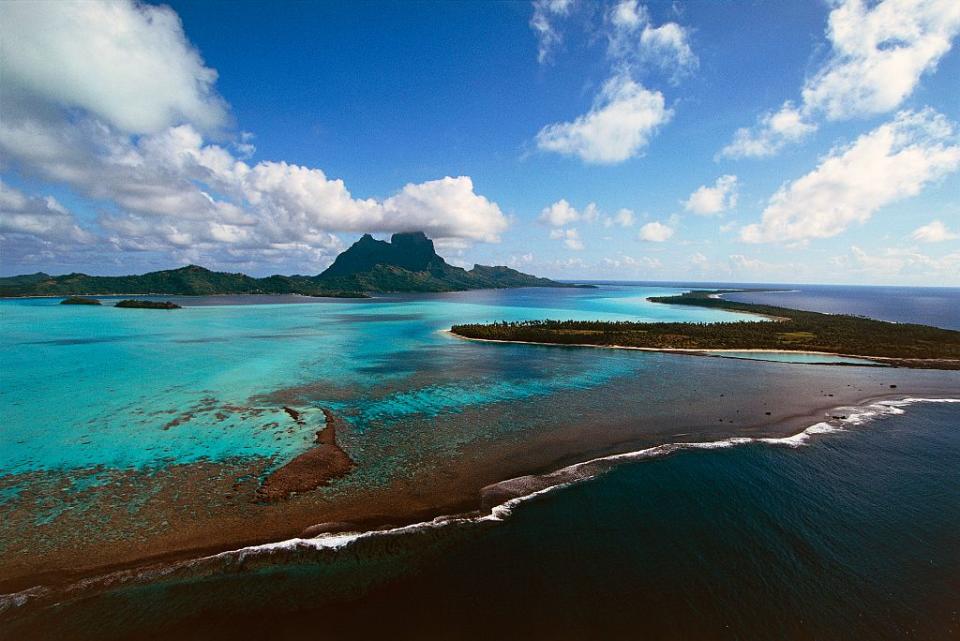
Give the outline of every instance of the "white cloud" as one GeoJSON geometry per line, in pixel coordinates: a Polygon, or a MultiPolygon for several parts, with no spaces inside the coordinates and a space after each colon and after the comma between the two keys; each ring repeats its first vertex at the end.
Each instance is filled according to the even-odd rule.
{"type": "Polygon", "coordinates": [[[699,62],[689,43],[689,30],[674,22],[669,22],[657,27],[653,26],[649,13],[637,0],[621,0],[609,10],[607,17],[610,27],[608,34],[608,55],[616,65],[630,69],[638,69],[648,64],[672,73],[674,80],[697,67],[699,62]]]}
{"type": "Polygon", "coordinates": [[[845,0],[836,4],[828,17],[827,37],[831,45],[830,55],[817,72],[807,79],[801,91],[802,103],[797,109],[788,101],[777,113],[764,115],[754,129],[738,129],[732,142],[720,154],[731,158],[772,156],[789,143],[797,142],[816,129],[816,119],[823,118],[833,121],[874,115],[895,110],[914,92],[923,74],[933,71],[942,57],[951,49],[951,41],[960,31],[960,4],[954,0],[886,0],[869,4],[859,0],[845,0]]]}
{"type": "Polygon", "coordinates": [[[528,265],[534,262],[535,258],[532,252],[519,255],[513,255],[508,259],[507,264],[510,266],[519,267],[528,265]]]}
{"type": "Polygon", "coordinates": [[[155,133],[170,125],[189,122],[203,129],[216,129],[227,121],[226,105],[213,88],[218,74],[206,66],[194,47],[188,42],[177,14],[169,8],[120,0],[112,2],[81,2],[63,0],[55,2],[0,2],[0,32],[3,42],[3,54],[0,58],[0,73],[4,80],[5,99],[18,94],[67,107],[84,109],[112,126],[130,133],[155,133]]]}
{"type": "Polygon", "coordinates": [[[595,164],[612,164],[622,162],[639,154],[647,144],[651,135],[662,125],[669,121],[674,113],[665,106],[664,96],[659,92],[648,90],[628,77],[619,75],[607,80],[589,112],[571,122],[557,123],[544,127],[537,135],[537,142],[540,149],[581,158],[585,162],[595,164]]]}
{"type": "Polygon", "coordinates": [[[717,214],[735,207],[738,195],[737,190],[737,177],[733,175],[725,175],[718,178],[713,187],[701,186],[691,194],[685,204],[685,210],[701,215],[710,215],[717,214]]]}
{"type": "Polygon", "coordinates": [[[634,225],[635,221],[634,213],[630,210],[625,208],[619,210],[612,216],[604,218],[604,226],[609,228],[615,225],[622,227],[629,227],[634,225]]]}
{"type": "Polygon", "coordinates": [[[508,221],[497,204],[476,193],[471,177],[462,176],[454,178],[448,177],[423,183],[406,185],[400,193],[383,201],[384,223],[390,230],[420,230],[441,238],[454,237],[478,241],[498,242],[502,231],[508,226],[508,221]]]}
{"type": "Polygon", "coordinates": [[[568,229],[555,229],[551,230],[549,237],[554,240],[563,240],[565,246],[573,250],[583,250],[584,246],[579,234],[578,230],[574,228],[568,229]]]}
{"type": "Polygon", "coordinates": [[[663,242],[672,237],[674,230],[670,227],[660,222],[654,221],[643,225],[640,229],[638,239],[649,242],[663,242]]]}
{"type": "Polygon", "coordinates": [[[0,235],[6,240],[7,234],[20,234],[32,236],[41,241],[87,244],[94,241],[93,235],[79,227],[74,216],[51,196],[35,197],[27,195],[0,180],[0,235]]]}
{"type": "Polygon", "coordinates": [[[554,18],[568,15],[573,4],[573,0],[534,0],[533,5],[534,12],[529,24],[536,34],[538,41],[538,61],[542,64],[548,61],[553,49],[562,42],[562,36],[553,23],[554,18]]]}
{"type": "Polygon", "coordinates": [[[923,73],[934,68],[951,47],[951,40],[960,30],[960,4],[953,0],[885,0],[872,6],[859,0],[847,0],[830,12],[827,34],[833,48],[832,56],[818,73],[806,82],[802,92],[805,109],[823,113],[830,121],[882,113],[895,109],[914,91],[923,73]]]}
{"type": "Polygon", "coordinates": [[[852,145],[834,150],[812,172],[780,188],[772,198],[762,215],[762,222],[741,228],[741,238],[748,242],[786,242],[829,237],[841,233],[851,224],[865,222],[882,206],[918,194],[925,185],[957,169],[960,164],[960,147],[956,143],[952,124],[940,114],[928,109],[920,112],[907,111],[899,113],[893,120],[859,137],[852,145]]]}
{"type": "Polygon", "coordinates": [[[693,266],[700,269],[705,269],[709,262],[708,258],[704,254],[697,252],[690,257],[690,261],[693,266]]]}
{"type": "Polygon", "coordinates": [[[960,235],[948,229],[946,225],[938,220],[934,220],[926,225],[919,227],[911,234],[911,238],[916,241],[932,243],[943,242],[949,240],[957,239],[960,235]]]}
{"type": "Polygon", "coordinates": [[[622,255],[618,258],[604,257],[601,262],[604,266],[616,269],[626,269],[635,272],[641,270],[650,270],[661,269],[663,266],[661,261],[654,257],[644,256],[637,259],[626,255],[622,255]]]}
{"type": "Polygon", "coordinates": [[[786,144],[798,142],[817,129],[816,125],[805,120],[803,115],[789,100],[777,112],[764,114],[756,128],[741,128],[736,131],[733,141],[720,151],[720,156],[735,158],[752,157],[765,157],[773,155],[780,151],[786,144]]]}
{"type": "Polygon", "coordinates": [[[836,256],[832,262],[849,273],[863,274],[873,279],[883,278],[892,279],[921,279],[925,282],[932,281],[945,284],[958,282],[957,278],[960,273],[960,252],[954,252],[937,257],[930,256],[908,248],[886,248],[876,253],[870,253],[855,245],[850,247],[850,256],[836,256]]]}
{"type": "Polygon", "coordinates": [[[738,271],[756,271],[764,265],[760,260],[749,258],[741,254],[729,255],[729,261],[731,270],[738,271]]]}
{"type": "Polygon", "coordinates": [[[322,267],[342,245],[335,232],[423,230],[445,247],[457,242],[497,241],[510,222],[497,205],[476,192],[470,176],[448,177],[407,186],[383,201],[353,197],[342,180],[328,177],[322,170],[278,161],[246,162],[254,151],[251,132],[242,132],[225,146],[206,142],[204,132],[216,130],[226,122],[226,106],[214,91],[215,71],[208,69],[185,37],[177,15],[167,8],[121,1],[110,3],[0,3],[4,92],[0,115],[0,149],[5,169],[72,187],[78,194],[97,201],[99,230],[74,228],[51,201],[32,200],[30,218],[23,212],[5,215],[8,234],[13,225],[59,236],[58,243],[95,241],[106,251],[154,252],[211,264],[259,265],[281,263],[293,269],[322,267]]]}
{"type": "Polygon", "coordinates": [[[564,199],[562,199],[543,209],[538,217],[538,221],[557,227],[561,227],[570,223],[579,220],[580,216],[579,212],[564,199]]]}

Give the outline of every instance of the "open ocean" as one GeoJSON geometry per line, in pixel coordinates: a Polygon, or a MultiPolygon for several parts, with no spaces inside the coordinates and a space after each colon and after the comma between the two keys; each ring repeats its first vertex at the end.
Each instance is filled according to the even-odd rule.
{"type": "MultiPolygon", "coordinates": [[[[341,638],[954,639],[960,632],[960,402],[890,401],[846,409],[843,420],[808,420],[804,434],[774,437],[694,424],[673,426],[686,445],[655,435],[620,456],[584,456],[547,478],[549,490],[502,506],[488,516],[463,517],[366,534],[286,541],[106,582],[96,590],[78,589],[35,608],[28,593],[2,601],[0,639],[229,638],[259,634],[266,638],[341,638]]],[[[374,484],[393,480],[405,467],[464,448],[471,429],[508,439],[575,415],[588,429],[609,430],[604,414],[638,424],[649,416],[701,402],[705,413],[723,397],[765,398],[774,413],[791,402],[789,390],[847,383],[890,394],[890,381],[940,384],[960,399],[960,377],[951,372],[907,372],[845,364],[771,363],[599,350],[486,345],[455,341],[436,332],[456,320],[536,318],[626,318],[717,321],[717,313],[655,306],[642,299],[670,289],[617,285],[597,290],[484,292],[363,302],[245,305],[243,301],[199,299],[180,316],[102,309],[54,309],[55,301],[2,301],[4,366],[0,507],[9,516],[29,508],[35,544],[56,551],[57,522],[96,510],[66,498],[23,506],[27,484],[67,479],[86,492],[106,466],[138,473],[165,465],[288,455],[305,446],[310,436],[272,428],[237,430],[242,420],[271,422],[259,414],[227,425],[203,414],[189,430],[151,428],[171,408],[191,407],[205,393],[232,407],[269,391],[269,383],[304,384],[323,374],[349,386],[321,390],[373,446],[357,479],[374,484]]],[[[806,293],[805,305],[900,320],[906,290],[892,297],[884,288],[850,288],[848,310],[835,290],[818,296],[806,293]]],[[[960,297],[956,290],[915,291],[911,321],[956,328],[960,297]]],[[[6,531],[4,555],[15,551],[6,531]]]]}

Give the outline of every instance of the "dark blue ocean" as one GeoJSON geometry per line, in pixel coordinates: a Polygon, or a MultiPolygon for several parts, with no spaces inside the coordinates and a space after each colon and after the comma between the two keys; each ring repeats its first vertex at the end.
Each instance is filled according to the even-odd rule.
{"type": "Polygon", "coordinates": [[[903,414],[882,416],[844,431],[821,435],[799,448],[756,443],[712,450],[687,451],[618,467],[595,480],[562,488],[519,505],[503,522],[465,524],[361,540],[341,551],[294,553],[232,565],[212,576],[190,577],[112,592],[55,608],[7,630],[6,638],[107,638],[528,639],[957,639],[960,625],[960,404],[911,404],[903,414]]]}
{"type": "Polygon", "coordinates": [[[765,304],[825,313],[858,315],[895,322],[926,324],[944,328],[960,330],[960,287],[933,287],[775,284],[765,283],[693,282],[681,282],[657,283],[649,281],[639,281],[633,284],[640,286],[659,285],[686,288],[720,288],[767,289],[776,291],[734,293],[725,295],[727,299],[742,302],[765,304]]]}

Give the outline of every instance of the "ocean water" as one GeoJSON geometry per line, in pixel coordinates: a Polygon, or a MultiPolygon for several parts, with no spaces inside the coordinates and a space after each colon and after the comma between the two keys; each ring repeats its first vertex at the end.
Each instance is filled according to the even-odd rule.
{"type": "Polygon", "coordinates": [[[480,291],[428,296],[396,296],[357,301],[272,297],[169,298],[186,307],[172,312],[114,309],[106,298],[104,307],[59,306],[59,299],[0,300],[0,404],[4,415],[0,431],[0,475],[104,466],[118,469],[257,456],[289,458],[310,446],[313,430],[289,433],[276,405],[258,414],[248,399],[278,388],[323,381],[332,383],[329,405],[362,411],[361,429],[370,422],[413,413],[435,413],[448,408],[543,395],[554,389],[591,385],[629,370],[631,363],[574,354],[552,371],[533,372],[522,364],[490,363],[492,350],[438,333],[455,323],[546,318],[706,321],[746,318],[737,314],[652,304],[645,297],[681,290],[621,287],[598,289],[539,289],[480,291]],[[191,429],[170,429],[169,422],[189,416],[191,429]],[[393,382],[401,385],[391,394],[379,393],[393,382]],[[418,380],[402,385],[414,373],[418,380]]]}
{"type": "Polygon", "coordinates": [[[781,288],[785,291],[739,293],[725,295],[729,300],[780,306],[811,311],[860,315],[887,321],[910,323],[921,323],[948,329],[960,330],[960,287],[931,287],[925,288],[888,286],[881,287],[821,285],[796,285],[768,286],[781,288]]]}
{"type": "Polygon", "coordinates": [[[39,616],[13,621],[5,638],[144,638],[221,639],[256,636],[267,638],[473,638],[818,639],[955,639],[960,633],[960,429],[960,403],[917,403],[871,407],[836,430],[815,431],[807,440],[741,443],[722,447],[683,450],[619,465],[591,480],[562,487],[515,506],[502,520],[463,522],[359,539],[342,549],[288,549],[237,560],[211,575],[169,577],[58,605],[39,616]]]}
{"type": "MultiPolygon", "coordinates": [[[[771,354],[711,358],[620,350],[475,343],[442,332],[456,322],[547,318],[710,321],[749,318],[724,312],[651,304],[645,297],[684,291],[684,286],[605,285],[597,289],[484,291],[352,301],[272,297],[174,298],[186,308],[172,312],[60,306],[52,299],[0,300],[0,555],[11,569],[107,550],[116,555],[146,550],[207,519],[222,531],[291,520],[301,529],[314,512],[345,498],[362,506],[378,495],[405,500],[432,518],[442,492],[463,493],[522,474],[535,474],[495,486],[523,497],[480,517],[461,517],[356,537],[349,535],[273,544],[82,584],[50,598],[31,590],[0,600],[0,638],[236,638],[237,634],[281,637],[592,638],[952,638],[957,632],[960,549],[957,537],[960,404],[933,403],[834,409],[807,417],[810,407],[830,408],[900,390],[931,389],[938,396],[960,396],[957,372],[888,369],[854,359],[771,354]],[[348,422],[340,442],[358,467],[333,485],[278,506],[258,505],[216,475],[264,473],[308,449],[324,419],[320,407],[331,409],[348,422]],[[286,404],[306,413],[306,425],[294,425],[283,411],[286,404]]],[[[937,325],[943,314],[936,311],[910,319],[937,325]]]]}
{"type": "Polygon", "coordinates": [[[787,363],[825,364],[860,365],[878,365],[877,361],[866,359],[837,355],[814,353],[799,353],[752,351],[723,350],[707,352],[720,357],[752,360],[782,362],[787,363]]]}

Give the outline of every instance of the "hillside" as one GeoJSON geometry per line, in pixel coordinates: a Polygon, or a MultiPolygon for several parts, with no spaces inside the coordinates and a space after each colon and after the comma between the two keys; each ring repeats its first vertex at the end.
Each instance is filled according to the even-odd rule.
{"type": "Polygon", "coordinates": [[[32,296],[138,294],[194,295],[240,294],[284,294],[295,293],[320,296],[355,296],[360,294],[336,291],[324,288],[312,278],[301,276],[272,276],[264,278],[256,278],[237,273],[215,272],[196,265],[190,265],[178,269],[153,272],[140,275],[118,276],[92,276],[80,273],[56,276],[40,273],[27,276],[0,278],[0,296],[32,296]]]}
{"type": "Polygon", "coordinates": [[[378,241],[367,233],[340,255],[328,269],[316,276],[273,276],[258,278],[239,273],[215,272],[196,265],[138,275],[118,276],[95,276],[79,273],[55,276],[40,272],[33,274],[0,278],[0,297],[26,296],[113,295],[154,294],[177,295],[269,294],[294,294],[337,297],[363,297],[372,292],[438,292],[490,288],[535,287],[569,287],[573,286],[533,276],[503,266],[491,267],[478,265],[469,271],[449,264],[435,252],[433,242],[421,232],[394,234],[390,242],[378,241]]]}
{"type": "Polygon", "coordinates": [[[493,267],[477,265],[469,271],[449,264],[435,252],[433,241],[420,232],[394,234],[389,242],[377,240],[367,234],[338,256],[334,263],[318,277],[318,281],[331,288],[360,291],[401,292],[409,291],[432,292],[454,291],[487,288],[539,287],[571,287],[571,285],[529,275],[504,266],[493,267]]]}

